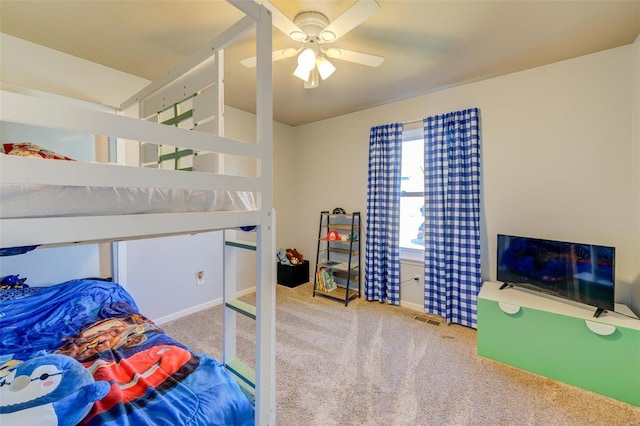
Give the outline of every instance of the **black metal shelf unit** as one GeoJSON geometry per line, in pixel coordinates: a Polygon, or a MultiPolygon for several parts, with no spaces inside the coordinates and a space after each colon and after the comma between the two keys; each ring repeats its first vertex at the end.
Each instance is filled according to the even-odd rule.
{"type": "Polygon", "coordinates": [[[335,300],[342,301],[347,306],[350,300],[361,297],[361,273],[360,264],[361,236],[361,223],[360,212],[341,214],[334,214],[328,211],[322,211],[320,215],[316,263],[316,272],[314,277],[313,296],[317,295],[335,300]]]}

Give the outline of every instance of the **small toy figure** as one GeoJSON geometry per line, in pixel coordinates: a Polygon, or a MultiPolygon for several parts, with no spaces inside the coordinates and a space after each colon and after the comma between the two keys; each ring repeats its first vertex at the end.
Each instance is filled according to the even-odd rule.
{"type": "Polygon", "coordinates": [[[339,241],[341,240],[340,236],[338,232],[334,230],[331,230],[328,234],[326,238],[329,241],[339,241]]]}
{"type": "Polygon", "coordinates": [[[277,257],[280,264],[290,266],[292,265],[290,261],[287,256],[287,253],[285,249],[280,249],[277,253],[277,257]]]}
{"type": "Polygon", "coordinates": [[[8,275],[3,278],[0,282],[0,289],[21,289],[30,287],[24,282],[28,279],[26,278],[20,278],[19,275],[8,275]]]}
{"type": "Polygon", "coordinates": [[[303,255],[294,248],[292,249],[286,249],[286,255],[292,265],[296,265],[301,264],[303,263],[304,259],[303,255]]]}

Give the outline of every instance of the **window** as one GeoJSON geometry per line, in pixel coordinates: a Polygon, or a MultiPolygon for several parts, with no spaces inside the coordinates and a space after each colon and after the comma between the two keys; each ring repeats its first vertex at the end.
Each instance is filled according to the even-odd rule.
{"type": "Polygon", "coordinates": [[[423,128],[419,128],[403,131],[401,185],[400,214],[400,240],[401,258],[413,258],[417,260],[422,260],[424,245],[424,155],[423,128]]]}

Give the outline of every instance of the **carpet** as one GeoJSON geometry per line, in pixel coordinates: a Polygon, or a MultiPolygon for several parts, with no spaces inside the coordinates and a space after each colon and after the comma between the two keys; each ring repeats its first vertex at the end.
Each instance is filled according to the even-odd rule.
{"type": "MultiPolygon", "coordinates": [[[[311,283],[293,288],[277,285],[276,336],[276,423],[280,426],[307,425],[327,426],[360,425],[574,425],[578,426],[613,425],[640,426],[640,408],[493,361],[476,356],[476,331],[463,326],[440,324],[436,321],[418,321],[413,310],[357,299],[348,305],[312,295],[311,283]]],[[[198,351],[221,359],[222,307],[217,306],[162,325],[164,331],[198,351]]],[[[250,365],[254,364],[255,325],[252,320],[238,316],[238,357],[250,365]]],[[[251,303],[254,299],[251,295],[241,299],[251,303]]]]}

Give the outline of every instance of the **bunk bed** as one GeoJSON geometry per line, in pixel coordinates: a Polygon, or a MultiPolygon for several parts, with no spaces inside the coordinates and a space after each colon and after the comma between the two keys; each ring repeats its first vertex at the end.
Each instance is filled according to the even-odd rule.
{"type": "MultiPolygon", "coordinates": [[[[224,275],[224,345],[222,362],[194,352],[171,338],[138,310],[135,300],[118,283],[94,278],[75,280],[44,288],[11,288],[1,294],[0,387],[0,423],[22,422],[21,412],[11,408],[13,392],[40,380],[52,387],[56,374],[39,374],[29,382],[19,372],[42,362],[60,372],[69,357],[91,373],[94,381],[82,384],[83,406],[75,407],[79,395],[52,404],[60,424],[67,424],[80,414],[84,424],[275,424],[275,294],[273,260],[275,256],[273,194],[273,133],[271,47],[271,16],[263,6],[244,0],[227,0],[246,15],[194,55],[122,103],[116,114],[87,109],[47,98],[2,90],[0,97],[2,121],[111,137],[112,141],[133,141],[142,144],[179,146],[194,152],[236,156],[253,159],[258,163],[259,177],[244,177],[197,171],[190,172],[109,164],[41,159],[0,153],[0,248],[8,254],[68,245],[110,242],[215,231],[253,228],[256,233],[256,307],[248,307],[236,301],[233,274],[224,275]],[[233,140],[222,136],[224,49],[255,28],[256,32],[257,74],[256,112],[257,144],[233,140]],[[200,98],[213,119],[203,120],[203,127],[190,130],[164,125],[152,118],[149,111],[160,111],[187,99],[196,104],[200,98]],[[247,371],[235,357],[235,314],[244,314],[256,319],[256,350],[255,371],[247,371]],[[134,205],[132,192],[149,201],[149,193],[171,194],[169,205],[134,205]],[[107,368],[126,363],[127,380],[118,378],[119,370],[107,368]],[[136,109],[140,119],[126,116],[124,112],[136,109]],[[105,193],[116,194],[114,199],[104,204],[105,193]],[[162,377],[154,382],[152,372],[160,370],[162,377]],[[192,198],[205,205],[193,206],[188,200],[192,198]],[[39,193],[48,193],[44,199],[31,198],[39,193]],[[185,200],[184,205],[178,206],[176,199],[185,200]],[[67,200],[54,206],[53,200],[67,200]],[[253,419],[246,419],[248,409],[253,419]]],[[[28,411],[30,423],[50,415],[28,411]]]]}

